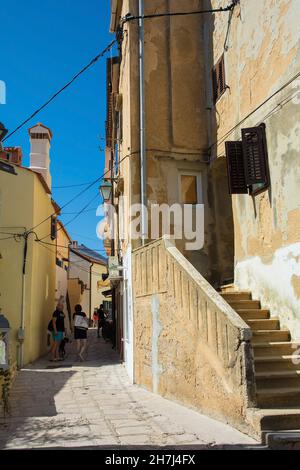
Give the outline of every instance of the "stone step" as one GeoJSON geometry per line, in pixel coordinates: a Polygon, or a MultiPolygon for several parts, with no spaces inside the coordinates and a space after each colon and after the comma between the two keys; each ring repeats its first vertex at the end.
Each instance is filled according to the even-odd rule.
{"type": "Polygon", "coordinates": [[[284,385],[284,388],[295,388],[300,387],[300,370],[296,370],[278,371],[269,371],[257,372],[255,373],[257,390],[259,390],[262,388],[282,388],[284,385]]]}
{"type": "Polygon", "coordinates": [[[235,292],[227,292],[221,293],[221,295],[227,302],[243,300],[251,300],[251,292],[243,291],[237,291],[235,292]]]}
{"type": "MultiPolygon", "coordinates": [[[[300,386],[296,387],[267,387],[258,389],[256,394],[257,398],[257,406],[264,408],[284,407],[295,406],[300,407],[300,392],[300,386]]],[[[299,409],[300,414],[300,408],[299,409]]]]}
{"type": "Polygon", "coordinates": [[[259,309],[236,309],[237,313],[242,317],[244,321],[250,320],[261,319],[267,319],[270,317],[270,313],[269,310],[259,309]]]}
{"type": "Polygon", "coordinates": [[[269,356],[255,357],[255,372],[273,371],[290,370],[300,369],[300,355],[295,354],[293,355],[287,355],[269,356]]]}
{"type": "MultiPolygon", "coordinates": [[[[257,438],[261,438],[263,438],[266,433],[275,432],[285,430],[296,430],[300,429],[300,409],[293,407],[271,407],[269,408],[248,408],[246,414],[247,412],[247,420],[256,431],[257,433],[257,438]]],[[[262,439],[263,443],[266,441],[262,439]]]]}
{"type": "Polygon", "coordinates": [[[230,284],[225,284],[221,286],[219,290],[221,292],[219,293],[231,292],[235,292],[239,291],[237,290],[235,285],[232,283],[228,283],[230,284]]]}
{"type": "Polygon", "coordinates": [[[300,426],[297,431],[292,429],[281,431],[276,432],[268,431],[264,431],[262,438],[263,443],[265,443],[268,449],[273,450],[300,450],[300,426]]]}
{"type": "Polygon", "coordinates": [[[247,324],[251,327],[252,330],[279,330],[280,328],[280,323],[278,318],[272,318],[268,319],[248,319],[246,320],[247,324]]]}
{"type": "Polygon", "coordinates": [[[235,300],[227,302],[231,305],[230,306],[235,310],[243,309],[259,309],[260,307],[260,301],[254,300],[235,300]]]}
{"type": "Polygon", "coordinates": [[[256,343],[275,342],[281,342],[290,341],[290,331],[288,330],[253,330],[252,335],[252,344],[256,343]]]}
{"type": "Polygon", "coordinates": [[[252,343],[254,354],[255,359],[258,357],[273,356],[286,355],[290,355],[299,349],[299,344],[288,341],[286,342],[276,342],[252,343]]]}

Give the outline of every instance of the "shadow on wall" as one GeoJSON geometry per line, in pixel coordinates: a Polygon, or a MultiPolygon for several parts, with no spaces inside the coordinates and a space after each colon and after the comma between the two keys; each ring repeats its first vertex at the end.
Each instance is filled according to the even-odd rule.
{"type": "MultiPolygon", "coordinates": [[[[212,215],[209,229],[212,243],[209,249],[209,254],[211,261],[211,277],[210,281],[216,288],[227,282],[233,282],[234,276],[234,225],[232,207],[232,200],[228,188],[227,165],[225,155],[219,155],[217,145],[216,147],[219,119],[214,98],[213,73],[213,68],[221,57],[214,57],[214,52],[213,35],[215,27],[215,14],[205,14],[204,43],[205,45],[204,58],[206,65],[206,83],[207,111],[209,139],[210,168],[208,176],[208,193],[207,197],[212,215]]],[[[226,49],[230,35],[231,13],[228,13],[229,17],[228,28],[224,40],[224,48],[223,52],[226,53],[226,49]]],[[[204,2],[205,9],[212,9],[213,7],[211,0],[204,2]]]]}

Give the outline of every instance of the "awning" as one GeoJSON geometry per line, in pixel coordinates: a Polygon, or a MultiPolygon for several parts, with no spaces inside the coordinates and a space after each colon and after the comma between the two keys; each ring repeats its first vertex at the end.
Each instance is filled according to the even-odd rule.
{"type": "Polygon", "coordinates": [[[102,294],[105,298],[113,296],[112,295],[112,291],[110,288],[109,290],[103,291],[102,294]]]}

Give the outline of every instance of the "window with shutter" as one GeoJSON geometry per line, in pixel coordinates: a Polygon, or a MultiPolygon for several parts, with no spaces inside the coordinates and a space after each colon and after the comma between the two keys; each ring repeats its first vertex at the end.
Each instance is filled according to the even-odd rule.
{"type": "Polygon", "coordinates": [[[255,195],[267,189],[270,185],[270,179],[268,161],[267,143],[266,136],[266,128],[264,123],[259,126],[250,128],[242,129],[242,141],[230,142],[225,142],[226,150],[229,185],[229,192],[232,194],[240,194],[247,193],[247,187],[251,195],[255,195]]]}
{"type": "Polygon", "coordinates": [[[266,126],[262,125],[257,127],[242,129],[242,139],[244,159],[246,180],[249,185],[264,183],[266,180],[266,152],[264,135],[265,133],[265,127],[266,126]]]}
{"type": "Polygon", "coordinates": [[[51,219],[51,239],[54,240],[56,239],[57,235],[57,218],[54,216],[52,216],[51,219]]]}
{"type": "Polygon", "coordinates": [[[229,189],[229,194],[247,194],[248,190],[245,177],[244,161],[243,154],[243,149],[242,142],[238,141],[229,141],[225,143],[226,151],[229,189]]]}
{"type": "Polygon", "coordinates": [[[212,73],[213,87],[213,92],[214,100],[215,104],[216,102],[223,94],[226,90],[227,86],[226,87],[225,69],[224,54],[223,54],[213,69],[212,73]]]}

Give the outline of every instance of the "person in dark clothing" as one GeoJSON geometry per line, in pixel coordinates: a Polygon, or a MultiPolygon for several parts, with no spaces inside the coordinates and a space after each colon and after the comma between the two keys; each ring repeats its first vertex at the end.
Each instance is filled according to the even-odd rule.
{"type": "Polygon", "coordinates": [[[98,322],[97,337],[100,338],[99,330],[105,325],[105,321],[106,319],[103,304],[101,304],[97,312],[98,316],[98,322]]]}
{"type": "Polygon", "coordinates": [[[74,326],[74,337],[76,341],[77,345],[77,352],[78,358],[82,361],[84,361],[84,357],[83,354],[86,348],[87,344],[87,340],[88,322],[87,315],[82,311],[82,307],[79,304],[75,306],[75,313],[73,314],[74,326]]]}
{"type": "Polygon", "coordinates": [[[64,319],[65,317],[63,311],[63,306],[62,304],[58,304],[56,309],[52,317],[52,323],[53,327],[52,334],[53,342],[52,351],[52,356],[51,361],[55,362],[56,361],[60,360],[59,353],[59,345],[63,338],[65,330],[64,319]]]}

